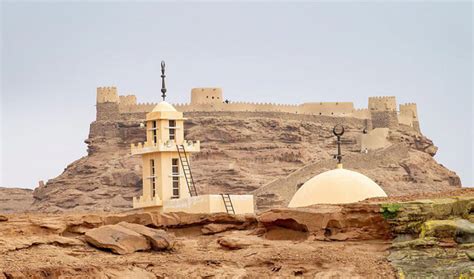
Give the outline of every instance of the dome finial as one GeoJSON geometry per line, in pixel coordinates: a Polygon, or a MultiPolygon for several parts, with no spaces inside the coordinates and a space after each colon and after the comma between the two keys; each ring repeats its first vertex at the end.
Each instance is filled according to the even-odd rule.
{"type": "Polygon", "coordinates": [[[165,101],[166,95],[167,89],[166,91],[165,82],[165,61],[161,61],[161,71],[162,87],[161,89],[162,95],[160,96],[164,99],[162,100],[165,101]]]}
{"type": "Polygon", "coordinates": [[[337,138],[337,142],[336,140],[338,151],[337,155],[335,155],[335,159],[336,157],[338,161],[337,168],[342,168],[342,160],[341,145],[340,147],[341,141],[341,137],[344,133],[345,130],[343,126],[339,124],[338,123],[335,127],[334,125],[333,132],[334,134],[337,138]]]}

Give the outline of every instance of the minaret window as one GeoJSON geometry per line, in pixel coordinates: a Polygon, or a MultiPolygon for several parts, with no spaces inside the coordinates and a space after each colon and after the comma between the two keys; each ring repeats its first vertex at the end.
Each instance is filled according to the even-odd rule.
{"type": "Polygon", "coordinates": [[[179,193],[179,162],[177,158],[173,158],[172,161],[172,198],[179,198],[180,194],[179,193]]]}
{"type": "Polygon", "coordinates": [[[152,159],[150,161],[150,179],[151,183],[152,197],[155,197],[156,193],[156,185],[155,168],[155,161],[156,160],[152,159]]]}
{"type": "Polygon", "coordinates": [[[176,121],[174,120],[169,120],[169,139],[171,140],[175,140],[176,135],[175,131],[176,129],[176,121]]]}
{"type": "Polygon", "coordinates": [[[156,143],[157,141],[157,121],[152,121],[152,127],[153,139],[153,143],[156,143]]]}

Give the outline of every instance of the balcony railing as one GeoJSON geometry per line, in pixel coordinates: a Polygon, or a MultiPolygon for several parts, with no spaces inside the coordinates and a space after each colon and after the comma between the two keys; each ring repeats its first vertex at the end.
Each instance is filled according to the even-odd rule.
{"type": "MultiPolygon", "coordinates": [[[[177,143],[173,140],[169,140],[165,142],[161,141],[155,142],[157,143],[149,142],[135,144],[131,144],[131,151],[132,155],[134,155],[155,152],[164,152],[177,151],[177,143]]],[[[184,141],[182,144],[187,152],[200,152],[200,141],[184,141]]]]}

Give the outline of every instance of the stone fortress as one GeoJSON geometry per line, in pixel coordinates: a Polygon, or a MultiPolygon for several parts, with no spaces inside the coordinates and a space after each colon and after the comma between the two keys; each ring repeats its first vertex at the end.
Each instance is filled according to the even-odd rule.
{"type": "MultiPolygon", "coordinates": [[[[417,107],[415,103],[400,104],[398,112],[396,100],[395,96],[369,97],[367,109],[355,109],[353,102],[313,102],[294,105],[266,103],[230,102],[225,99],[221,88],[193,88],[191,91],[191,99],[190,103],[184,104],[174,104],[174,107],[181,112],[190,112],[197,111],[201,112],[210,111],[214,112],[219,111],[275,112],[342,117],[351,117],[365,120],[367,129],[370,130],[377,128],[388,128],[392,129],[396,128],[400,125],[406,125],[420,132],[420,128],[417,111],[417,107]]],[[[116,87],[99,87],[97,90],[97,121],[103,121],[121,119],[132,119],[137,116],[141,116],[153,110],[157,103],[137,103],[137,99],[135,95],[120,96],[116,87]]]]}

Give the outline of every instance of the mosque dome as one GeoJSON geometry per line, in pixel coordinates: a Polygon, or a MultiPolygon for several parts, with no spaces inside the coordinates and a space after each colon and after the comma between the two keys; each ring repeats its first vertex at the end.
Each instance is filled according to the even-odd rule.
{"type": "Polygon", "coordinates": [[[167,102],[163,101],[159,103],[153,108],[152,112],[176,112],[177,110],[170,104],[167,102]]]}
{"type": "Polygon", "coordinates": [[[387,196],[383,189],[372,180],[366,176],[357,172],[344,169],[340,168],[328,171],[315,176],[303,184],[303,185],[295,194],[287,207],[302,207],[317,204],[340,204],[357,202],[367,198],[378,197],[385,197],[387,196]]]}

